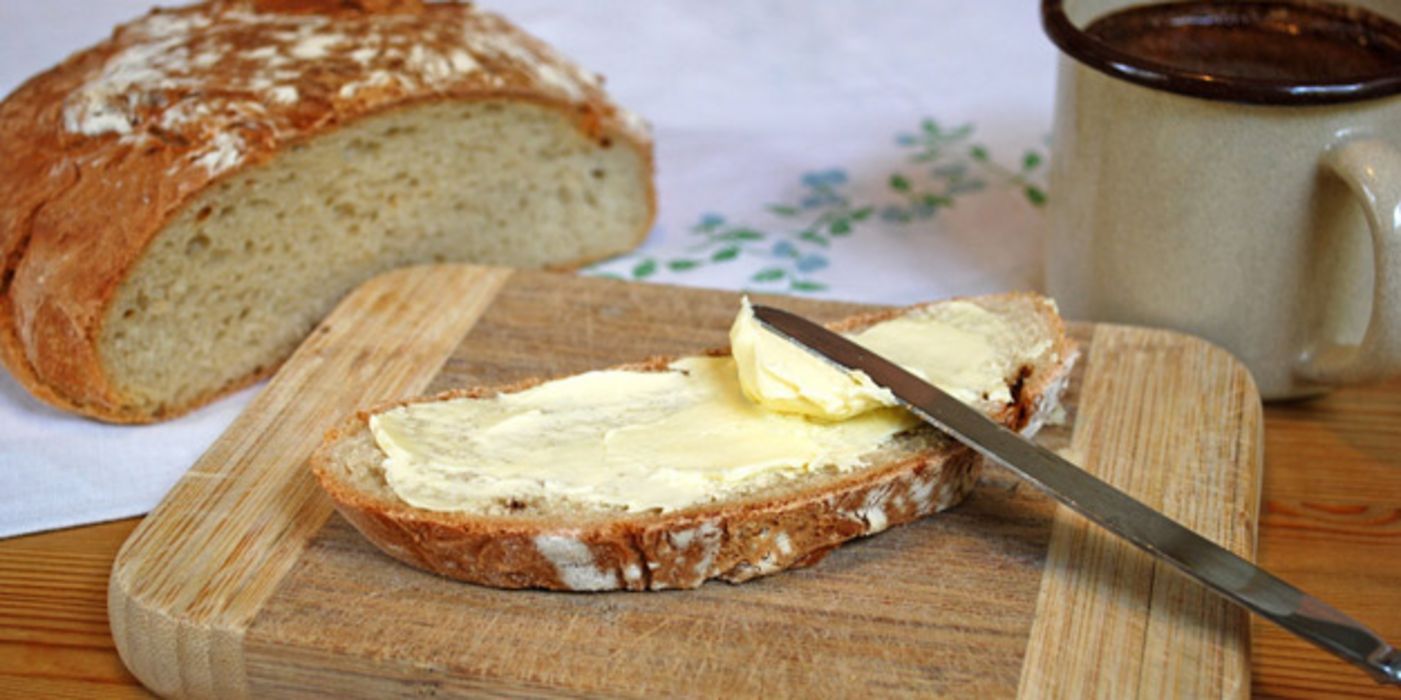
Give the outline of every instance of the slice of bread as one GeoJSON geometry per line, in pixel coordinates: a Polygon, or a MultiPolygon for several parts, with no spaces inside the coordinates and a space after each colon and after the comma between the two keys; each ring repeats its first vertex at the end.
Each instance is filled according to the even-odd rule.
{"type": "MultiPolygon", "coordinates": [[[[538,588],[579,591],[687,589],[714,578],[737,582],[820,561],[833,547],[853,538],[871,534],[956,505],[974,486],[983,460],[975,452],[927,425],[909,429],[871,448],[853,471],[815,469],[796,478],[764,482],[720,499],[672,511],[624,512],[560,498],[502,499],[459,512],[419,509],[401,500],[385,480],[385,456],[368,427],[370,416],[402,405],[461,398],[480,399],[522,391],[543,382],[532,380],[506,387],[468,389],[382,406],[356,414],[331,431],[309,463],[341,514],[378,547],[397,560],[456,579],[503,588],[538,588]]],[[[991,418],[1026,435],[1035,431],[1055,408],[1077,354],[1051,301],[1032,294],[1008,294],[965,299],[1005,320],[1010,336],[996,338],[1006,360],[1005,378],[1012,400],[978,406],[991,418]]],[[[940,303],[861,315],[830,325],[835,330],[852,333],[916,309],[938,309],[940,303]]],[[[640,372],[666,371],[669,357],[617,368],[640,372]]]]}
{"type": "Polygon", "coordinates": [[[501,19],[460,2],[426,3],[415,0],[216,0],[152,13],[117,29],[111,38],[34,77],[0,104],[0,362],[34,395],[61,408],[114,422],[148,422],[178,415],[271,373],[340,297],[359,283],[394,266],[448,261],[523,267],[570,267],[630,250],[643,239],[655,214],[651,141],[644,122],[608,100],[600,80],[501,19]]]}

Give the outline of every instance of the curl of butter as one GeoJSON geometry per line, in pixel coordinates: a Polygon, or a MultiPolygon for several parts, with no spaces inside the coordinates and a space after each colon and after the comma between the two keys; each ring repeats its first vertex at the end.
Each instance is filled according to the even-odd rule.
{"type": "Polygon", "coordinates": [[[745,396],[767,410],[803,415],[827,421],[842,421],[878,408],[897,405],[897,400],[888,389],[878,386],[864,372],[843,370],[808,350],[774,333],[758,322],[747,297],[741,301],[741,309],[730,330],[731,351],[737,366],[740,385],[745,396]]]}

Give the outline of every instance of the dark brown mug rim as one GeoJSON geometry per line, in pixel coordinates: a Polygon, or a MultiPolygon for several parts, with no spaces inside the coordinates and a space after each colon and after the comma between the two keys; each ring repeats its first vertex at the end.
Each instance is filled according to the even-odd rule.
{"type": "MultiPolygon", "coordinates": [[[[1064,10],[1064,0],[1041,0],[1043,30],[1061,51],[1086,66],[1107,75],[1152,88],[1204,99],[1271,105],[1319,105],[1367,100],[1401,93],[1401,71],[1383,75],[1362,76],[1336,81],[1292,84],[1270,81],[1222,76],[1211,76],[1140,58],[1122,51],[1084,32],[1070,21],[1064,10]]],[[[1376,15],[1365,9],[1348,7],[1364,22],[1373,21],[1376,15]]],[[[1306,5],[1333,7],[1343,7],[1333,3],[1301,2],[1306,5]]]]}

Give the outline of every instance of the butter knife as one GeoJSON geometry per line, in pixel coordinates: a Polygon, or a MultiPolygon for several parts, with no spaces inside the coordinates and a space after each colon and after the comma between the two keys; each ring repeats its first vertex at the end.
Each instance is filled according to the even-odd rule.
{"type": "Polygon", "coordinates": [[[936,387],[852,341],[787,311],[755,305],[752,312],[761,324],[841,368],[864,371],[876,384],[889,389],[907,410],[1028,481],[1052,497],[1153,556],[1166,561],[1215,592],[1369,673],[1378,683],[1401,685],[1401,654],[1359,622],[1183,526],[1047,450],[996,423],[936,387]]]}

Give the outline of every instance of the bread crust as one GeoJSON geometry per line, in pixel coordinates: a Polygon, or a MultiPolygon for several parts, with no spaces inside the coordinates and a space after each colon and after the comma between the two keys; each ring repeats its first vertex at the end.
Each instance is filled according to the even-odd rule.
{"type": "MultiPolygon", "coordinates": [[[[0,189],[0,360],[35,397],[60,408],[114,422],[139,423],[170,418],[263,377],[275,367],[214,390],[185,405],[169,406],[152,415],[130,405],[109,379],[97,347],[108,308],[127,275],[159,233],[208,188],[270,161],[283,151],[365,118],[439,101],[515,100],[556,110],[596,144],[635,149],[645,164],[648,216],[634,236],[634,245],[644,238],[656,211],[651,141],[642,122],[607,99],[599,81],[500,18],[458,3],[426,4],[412,0],[225,0],[152,13],[116,29],[112,37],[26,82],[0,105],[0,171],[7,172],[7,186],[0,189]],[[198,64],[205,53],[219,59],[187,76],[176,71],[171,83],[129,104],[129,90],[113,96],[96,91],[126,52],[154,47],[198,64]],[[429,54],[386,49],[374,57],[356,56],[356,38],[373,34],[388,44],[402,39],[429,54]],[[332,47],[315,42],[317,33],[350,38],[332,47]]],[[[570,268],[592,260],[571,260],[556,265],[570,268]]]]}
{"type": "MultiPolygon", "coordinates": [[[[329,431],[308,465],[343,517],[380,549],[402,562],[455,579],[501,588],[538,588],[570,591],[691,589],[712,578],[736,582],[819,562],[831,549],[853,538],[873,534],[956,505],[974,486],[984,460],[969,448],[949,439],[908,458],[856,471],[824,485],[777,497],[762,494],[662,513],[644,513],[575,519],[495,516],[429,511],[360,490],[339,476],[335,448],[346,439],[367,438],[370,415],[412,403],[518,392],[548,380],[536,378],[507,386],[452,390],[431,397],[391,402],[357,413],[329,431]]],[[[1022,372],[1014,389],[1014,401],[989,417],[1019,432],[1038,427],[1057,403],[1078,354],[1051,302],[1035,295],[1007,294],[975,299],[980,305],[1033,302],[1053,341],[1046,357],[1056,358],[1022,372]]],[[[827,326],[850,333],[925,305],[860,314],[827,326]]],[[[636,371],[663,371],[675,358],[659,357],[613,368],[636,371]]],[[[713,350],[705,354],[724,355],[729,351],[713,350]]]]}

